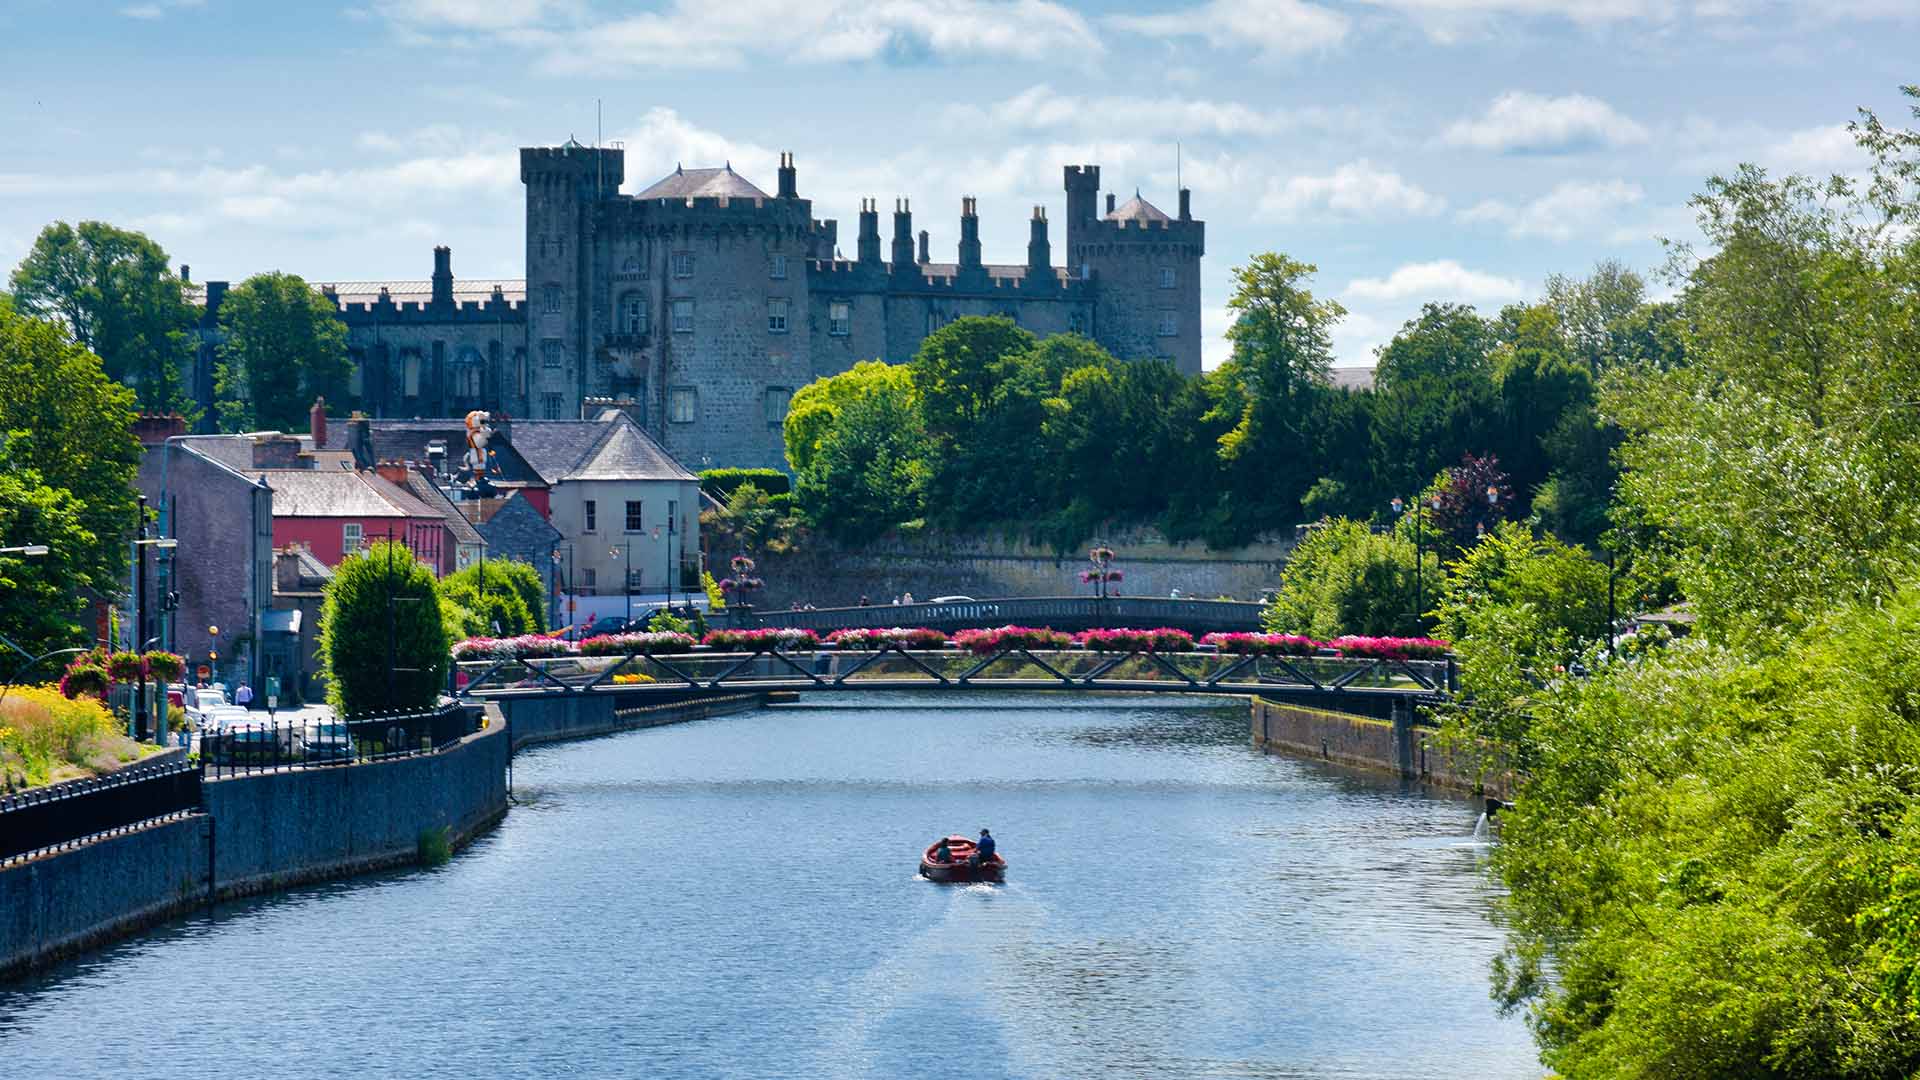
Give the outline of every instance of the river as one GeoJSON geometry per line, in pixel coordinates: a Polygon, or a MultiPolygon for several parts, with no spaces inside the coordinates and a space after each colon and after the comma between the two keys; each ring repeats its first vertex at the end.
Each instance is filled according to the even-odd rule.
{"type": "Polygon", "coordinates": [[[522,751],[515,763],[515,804],[503,823],[442,866],[366,877],[215,907],[0,989],[0,1073],[10,1077],[499,1077],[808,1078],[1541,1077],[1524,1024],[1498,1015],[1487,994],[1487,964],[1500,944],[1471,802],[1249,749],[1244,702],[1107,696],[874,694],[817,697],[748,714],[522,751]],[[935,886],[914,875],[919,850],[938,834],[991,826],[1010,865],[1006,886],[935,886]]]}

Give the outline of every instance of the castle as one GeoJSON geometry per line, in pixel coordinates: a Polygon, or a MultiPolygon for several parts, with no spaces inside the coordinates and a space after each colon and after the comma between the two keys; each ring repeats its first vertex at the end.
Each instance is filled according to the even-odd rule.
{"type": "MultiPolygon", "coordinates": [[[[1204,223],[1191,217],[1189,191],[1179,190],[1177,216],[1170,217],[1137,194],[1119,206],[1111,193],[1101,211],[1099,166],[1066,166],[1066,266],[1054,266],[1045,207],[1034,207],[1026,263],[1002,266],[982,262],[976,201],[962,199],[957,262],[932,262],[929,232],[915,234],[909,201],[896,200],[884,258],[878,200],[863,200],[852,260],[838,251],[838,221],[813,218],[811,201],[800,197],[794,158],[782,154],[774,196],[730,168],[679,168],[636,194],[623,195],[624,150],[569,143],[520,151],[526,196],[525,280],[455,284],[449,249],[437,247],[430,281],[322,283],[347,325],[355,404],[375,417],[446,416],[480,408],[536,419],[574,418],[608,398],[622,402],[642,426],[689,467],[785,465],[781,426],[793,390],[866,359],[906,361],[927,334],[962,315],[1002,315],[1036,334],[1085,333],[1121,359],[1165,358],[1184,374],[1201,371],[1199,266],[1204,249],[1204,223]]],[[[203,401],[212,400],[211,347],[207,347],[194,383],[203,401]]],[[[223,282],[206,285],[207,326],[214,326],[223,282]]]]}

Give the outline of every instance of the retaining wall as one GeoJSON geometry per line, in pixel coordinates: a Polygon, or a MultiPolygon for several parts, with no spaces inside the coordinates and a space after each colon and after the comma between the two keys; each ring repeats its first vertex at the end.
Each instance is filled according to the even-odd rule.
{"type": "Polygon", "coordinates": [[[1393,719],[1383,720],[1253,698],[1251,702],[1252,739],[1256,749],[1316,758],[1346,765],[1394,773],[1401,777],[1455,790],[1508,799],[1509,786],[1505,771],[1495,766],[1483,772],[1476,763],[1458,757],[1439,745],[1436,730],[1414,724],[1410,711],[1397,710],[1393,719]]]}
{"type": "Polygon", "coordinates": [[[533,695],[501,698],[487,706],[488,716],[500,716],[510,731],[513,750],[532,744],[572,739],[743,712],[765,704],[765,692],[732,693],[714,696],[689,689],[683,697],[663,702],[657,692],[644,696],[599,692],[564,695],[533,695]]]}

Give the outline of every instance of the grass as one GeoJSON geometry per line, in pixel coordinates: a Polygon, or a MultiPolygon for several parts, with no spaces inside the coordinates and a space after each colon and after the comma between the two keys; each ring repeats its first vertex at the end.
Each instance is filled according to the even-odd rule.
{"type": "Polygon", "coordinates": [[[118,719],[96,699],[85,697],[69,701],[51,686],[10,688],[0,703],[0,792],[36,786],[110,772],[142,755],[142,747],[126,737],[118,719]]]}

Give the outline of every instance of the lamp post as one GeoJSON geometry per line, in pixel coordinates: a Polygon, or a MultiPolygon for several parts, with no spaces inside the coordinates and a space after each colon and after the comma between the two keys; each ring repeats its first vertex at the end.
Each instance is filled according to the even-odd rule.
{"type": "MultiPolygon", "coordinates": [[[[138,525],[137,536],[134,542],[136,558],[135,591],[135,625],[134,639],[142,653],[148,638],[145,617],[146,570],[145,551],[149,546],[171,551],[178,545],[175,538],[146,538],[147,520],[146,497],[142,494],[137,501],[138,525]]],[[[137,680],[133,708],[133,717],[130,721],[130,737],[137,739],[147,723],[146,678],[144,662],[137,680]]],[[[156,727],[156,743],[160,734],[156,727]]]]}
{"type": "Polygon", "coordinates": [[[217,625],[209,624],[208,631],[210,639],[209,654],[209,682],[217,681],[217,661],[218,657],[217,644],[219,629],[217,625]]]}
{"type": "Polygon", "coordinates": [[[623,541],[621,546],[617,548],[610,547],[608,553],[610,557],[617,555],[623,556],[623,594],[625,598],[625,619],[631,623],[631,599],[632,595],[631,560],[631,542],[630,538],[623,541]]]}
{"type": "Polygon", "coordinates": [[[20,555],[33,557],[49,555],[49,546],[42,544],[29,545],[10,547],[0,547],[0,555],[20,555]]]}
{"type": "MultiPolygon", "coordinates": [[[[1412,511],[1415,522],[1416,566],[1416,599],[1414,615],[1416,622],[1423,617],[1424,611],[1423,584],[1424,555],[1423,548],[1423,515],[1417,499],[1412,505],[1412,511]]],[[[1390,505],[1395,515],[1400,516],[1408,504],[1396,496],[1391,500],[1390,505]]],[[[1441,499],[1437,494],[1428,499],[1428,504],[1435,512],[1441,508],[1441,499]]]]}
{"type": "MultiPolygon", "coordinates": [[[[669,523],[665,544],[663,546],[663,567],[666,572],[663,607],[670,612],[672,604],[672,580],[671,573],[672,551],[671,523],[669,523]]],[[[662,531],[660,526],[656,525],[652,531],[652,538],[657,543],[662,539],[662,531]]]]}

